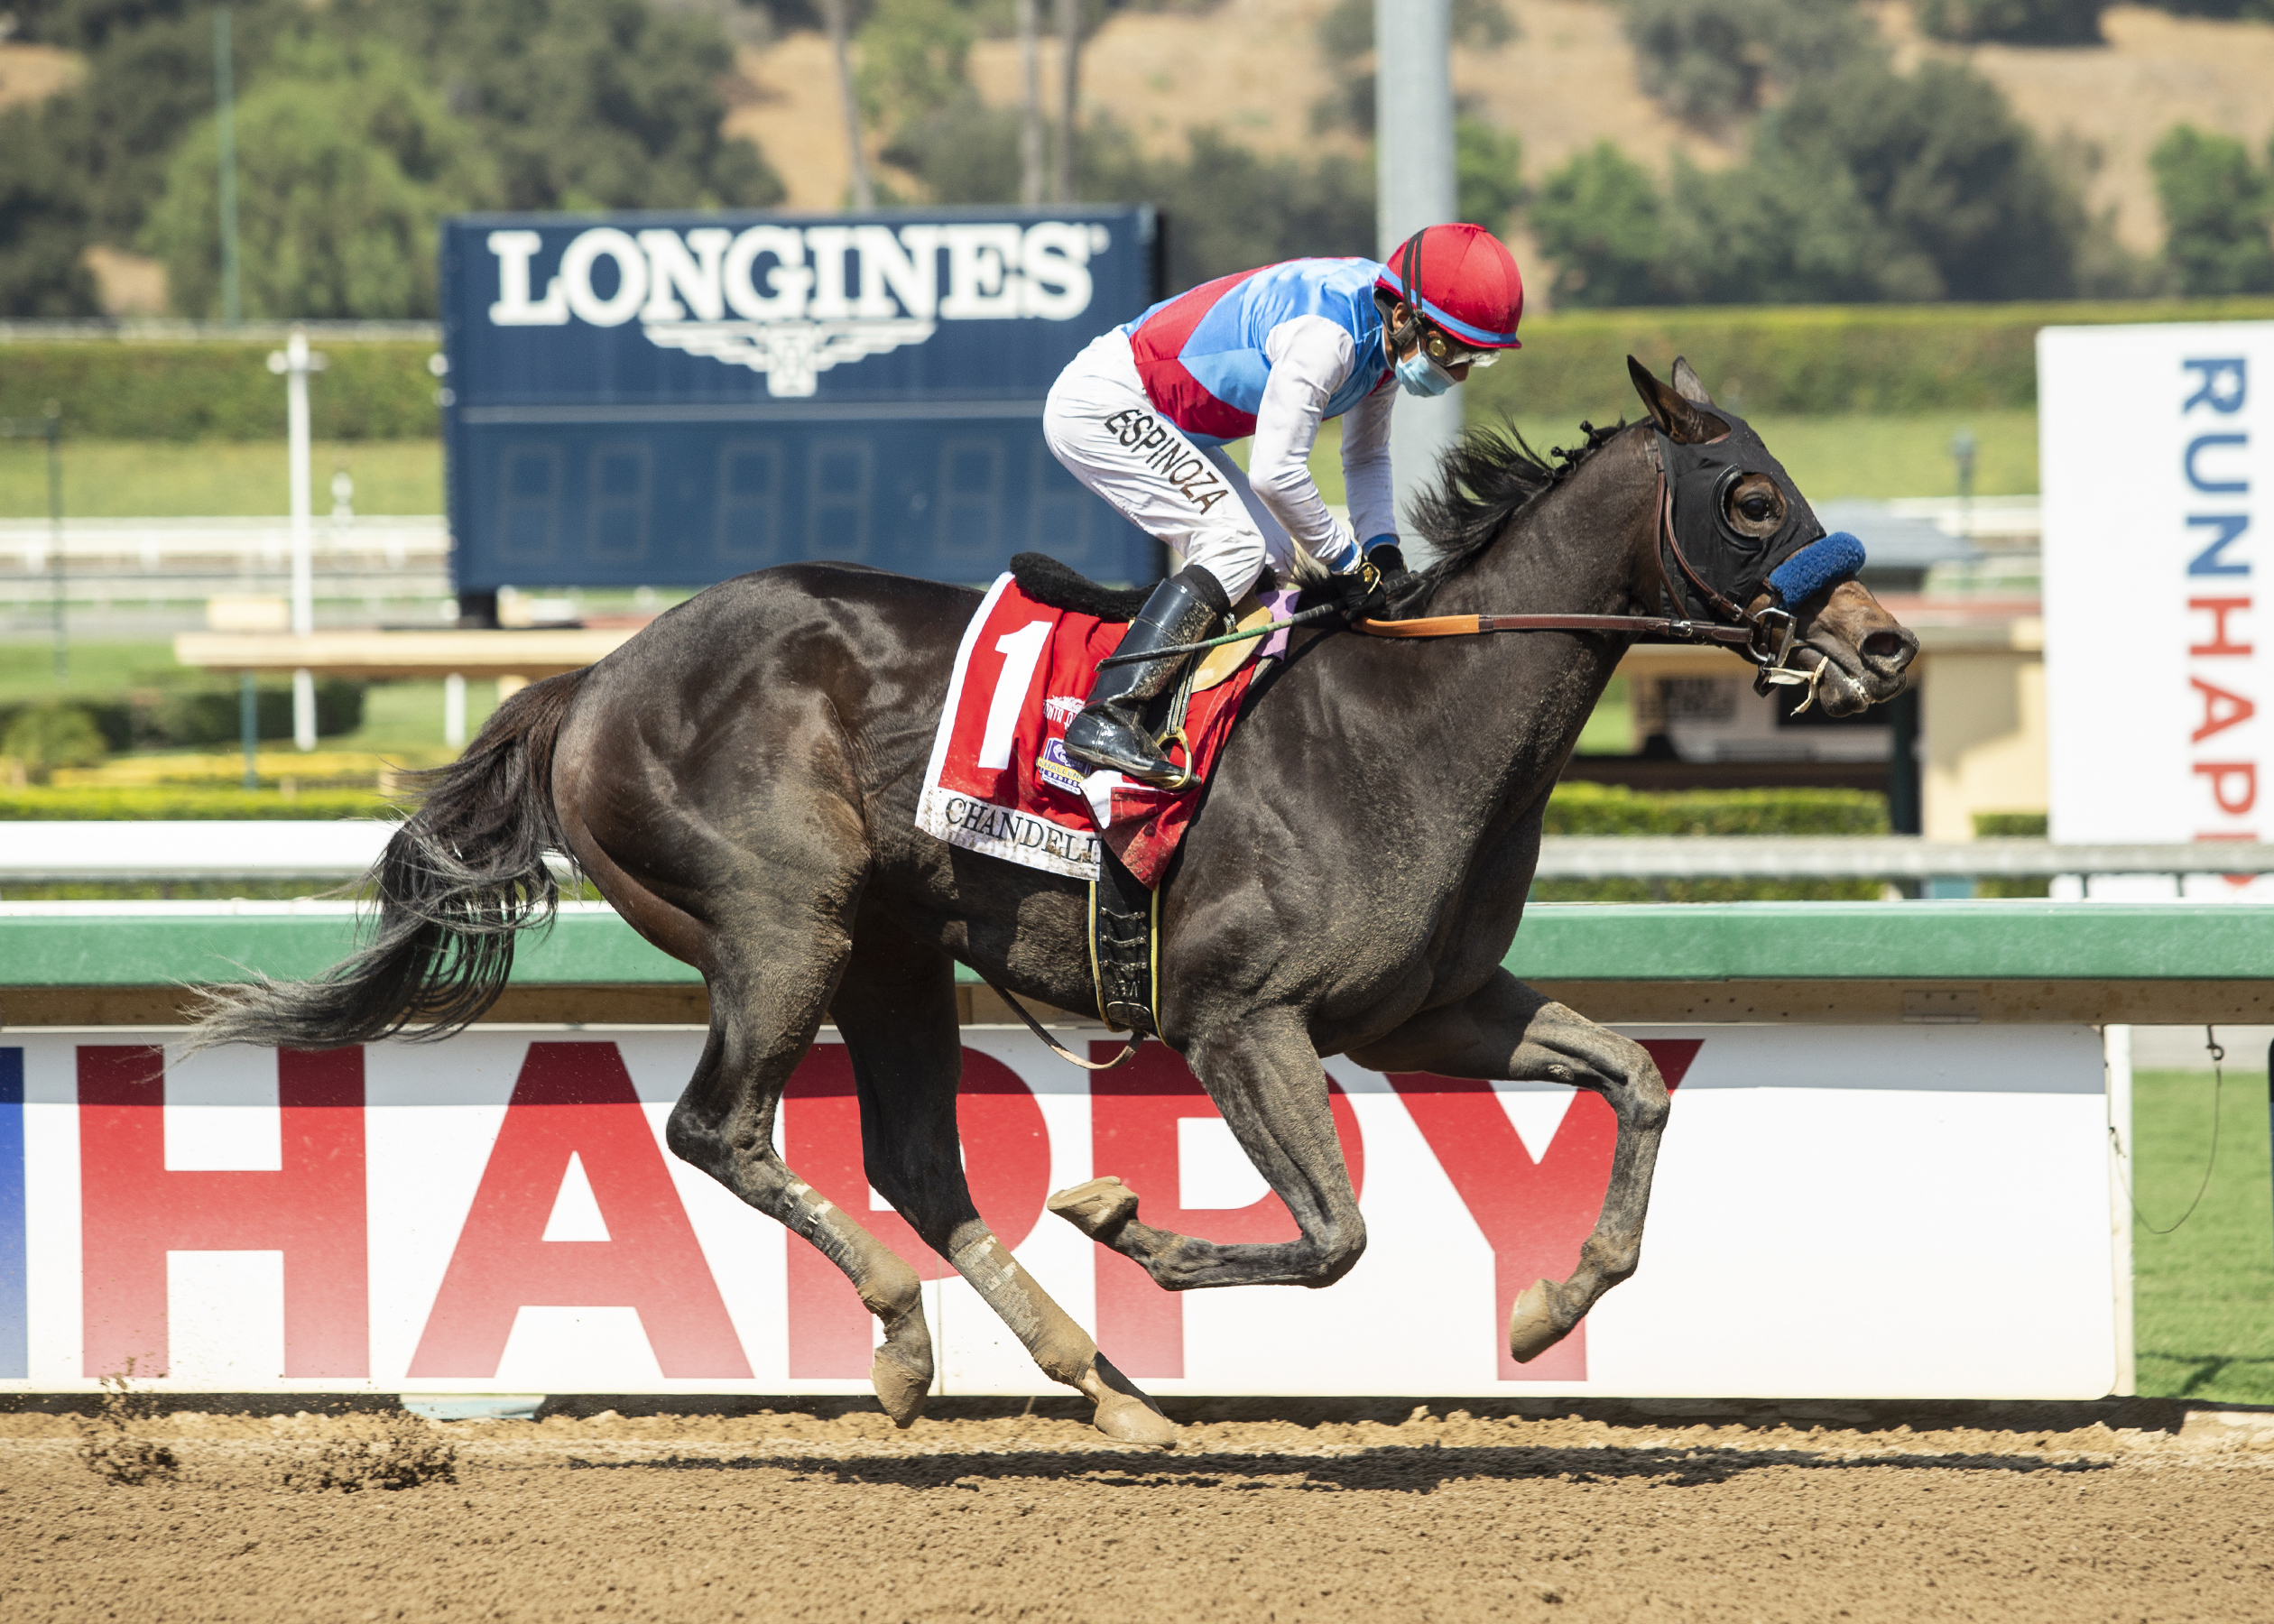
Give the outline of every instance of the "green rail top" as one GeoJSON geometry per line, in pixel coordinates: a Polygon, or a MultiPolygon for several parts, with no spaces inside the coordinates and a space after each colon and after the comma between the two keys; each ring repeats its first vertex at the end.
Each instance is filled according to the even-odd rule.
{"type": "MultiPolygon", "coordinates": [[[[1937,900],[1920,902],[1808,902],[1669,905],[1532,904],[1505,964],[1516,975],[1533,980],[1639,982],[1961,980],[2258,981],[2274,979],[2274,905],[1937,900]]],[[[28,988],[161,986],[244,980],[249,971],[288,979],[313,975],[347,955],[356,941],[356,912],[347,904],[183,903],[0,904],[0,986],[28,988]]],[[[691,984],[697,973],[645,943],[605,906],[567,907],[549,931],[522,939],[513,982],[528,986],[691,984]]]]}

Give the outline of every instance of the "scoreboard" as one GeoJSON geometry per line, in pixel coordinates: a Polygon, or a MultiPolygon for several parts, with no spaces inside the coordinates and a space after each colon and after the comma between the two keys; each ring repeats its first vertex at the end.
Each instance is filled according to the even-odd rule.
{"type": "Polygon", "coordinates": [[[1042,401],[1061,367],[1096,336],[1139,313],[1159,295],[1158,221],[1149,208],[1073,208],[813,216],[755,213],[466,216],[446,222],[441,248],[447,375],[442,394],[455,583],[462,597],[531,586],[696,586],[778,563],[837,558],[943,580],[984,583],[1020,550],[1044,550],[1099,580],[1145,583],[1157,575],[1155,545],[1065,473],[1041,437],[1042,401]]]}

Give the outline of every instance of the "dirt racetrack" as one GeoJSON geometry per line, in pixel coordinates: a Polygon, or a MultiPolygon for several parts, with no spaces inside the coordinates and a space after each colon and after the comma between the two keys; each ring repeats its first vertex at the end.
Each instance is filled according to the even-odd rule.
{"type": "Polygon", "coordinates": [[[87,1422],[64,1414],[0,1414],[0,1617],[8,1619],[1448,1619],[2263,1620],[2274,1618],[2274,1412],[2192,1411],[2165,1401],[2025,1407],[1696,1406],[1686,1415],[1595,1404],[1528,1416],[1511,1406],[1183,1405],[1187,1441],[1169,1453],[1111,1446],[1060,1409],[966,1401],[901,1435],[871,1407],[828,1404],[735,1415],[553,1415],[540,1422],[430,1424],[377,1415],[172,1414],[92,1429],[117,1470],[163,1451],[176,1464],[134,1487],[100,1477],[86,1462],[87,1422]],[[428,1480],[396,1490],[368,1485],[388,1473],[428,1480]]]}

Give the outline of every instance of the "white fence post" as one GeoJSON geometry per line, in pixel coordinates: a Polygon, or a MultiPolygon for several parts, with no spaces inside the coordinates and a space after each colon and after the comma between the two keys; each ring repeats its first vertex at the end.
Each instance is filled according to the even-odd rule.
{"type": "Polygon", "coordinates": [[[2132,1032],[2130,1025],[2110,1024],[2103,1028],[2109,1136],[2110,1214],[2115,1336],[2115,1395],[2131,1396],[2137,1392],[2134,1335],[2134,1284],[2132,1239],[2132,1032]]]}

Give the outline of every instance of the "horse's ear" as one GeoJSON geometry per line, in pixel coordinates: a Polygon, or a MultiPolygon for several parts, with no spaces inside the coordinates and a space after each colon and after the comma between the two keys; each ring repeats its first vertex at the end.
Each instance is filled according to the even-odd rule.
{"type": "Polygon", "coordinates": [[[1702,411],[1681,393],[1656,377],[1632,355],[1628,358],[1629,372],[1650,420],[1659,430],[1677,444],[1700,444],[1730,433],[1730,426],[1716,415],[1702,411]]]}
{"type": "Polygon", "coordinates": [[[1712,406],[1715,402],[1696,372],[1683,356],[1678,356],[1672,367],[1671,381],[1677,392],[1685,399],[1698,405],[1712,406]]]}

